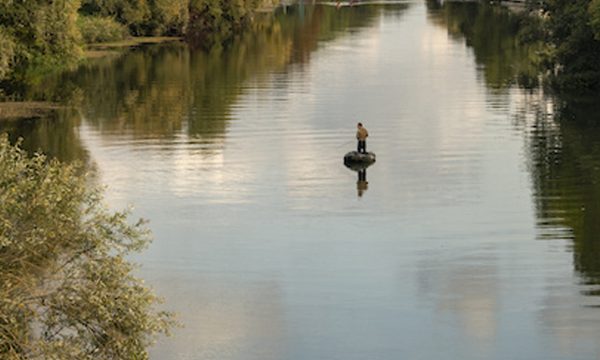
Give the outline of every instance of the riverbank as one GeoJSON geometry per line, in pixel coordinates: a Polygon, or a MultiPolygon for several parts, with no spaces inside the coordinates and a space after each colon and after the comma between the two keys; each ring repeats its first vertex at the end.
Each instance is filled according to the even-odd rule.
{"type": "Polygon", "coordinates": [[[23,102],[0,102],[0,121],[14,121],[24,119],[38,118],[46,116],[63,106],[59,104],[51,102],[35,101],[25,101],[23,102]]]}
{"type": "MultiPolygon", "coordinates": [[[[65,106],[59,103],[46,101],[0,101],[0,121],[17,121],[25,119],[39,118],[46,117],[56,110],[65,106]]],[[[89,44],[84,50],[83,61],[102,58],[115,55],[118,55],[131,48],[148,44],[157,44],[171,42],[181,41],[182,37],[133,37],[122,41],[101,43],[89,44]]]]}
{"type": "Polygon", "coordinates": [[[84,50],[84,59],[90,59],[97,58],[120,53],[124,49],[147,44],[156,44],[169,42],[182,41],[183,37],[169,37],[160,36],[156,37],[133,37],[120,41],[88,44],[84,50]]]}

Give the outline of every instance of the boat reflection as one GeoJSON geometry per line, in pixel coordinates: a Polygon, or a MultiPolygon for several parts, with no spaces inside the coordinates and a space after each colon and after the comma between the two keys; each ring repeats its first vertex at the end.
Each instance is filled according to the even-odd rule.
{"type": "Polygon", "coordinates": [[[358,197],[363,197],[364,192],[368,190],[367,171],[368,167],[374,163],[359,163],[344,161],[345,166],[350,169],[357,172],[357,181],[356,185],[357,193],[358,197]]]}
{"type": "Polygon", "coordinates": [[[366,168],[364,168],[358,171],[357,190],[357,195],[361,198],[363,194],[368,188],[367,173],[366,168]]]}

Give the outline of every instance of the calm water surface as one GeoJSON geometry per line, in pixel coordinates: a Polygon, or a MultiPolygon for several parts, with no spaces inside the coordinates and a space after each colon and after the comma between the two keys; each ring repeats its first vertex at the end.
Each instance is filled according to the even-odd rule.
{"type": "Polygon", "coordinates": [[[496,9],[477,5],[417,1],[336,9],[331,6],[293,8],[257,22],[256,29],[226,47],[205,51],[177,43],[147,47],[82,67],[60,81],[61,89],[71,89],[82,104],[80,111],[64,111],[58,118],[3,125],[14,136],[23,135],[27,146],[39,147],[64,160],[81,159],[98,170],[99,180],[107,185],[107,201],[117,209],[135,203],[135,215],[149,219],[156,241],[135,260],[143,264],[140,273],[166,300],[167,308],[175,310],[184,326],[152,349],[152,359],[462,359],[593,359],[600,355],[600,220],[600,130],[592,122],[595,109],[551,99],[540,90],[525,90],[521,78],[534,51],[516,46],[514,20],[496,9]],[[354,148],[355,122],[362,121],[371,132],[367,148],[377,154],[377,163],[367,170],[367,184],[357,182],[357,174],[342,165],[342,154],[354,148]]]}

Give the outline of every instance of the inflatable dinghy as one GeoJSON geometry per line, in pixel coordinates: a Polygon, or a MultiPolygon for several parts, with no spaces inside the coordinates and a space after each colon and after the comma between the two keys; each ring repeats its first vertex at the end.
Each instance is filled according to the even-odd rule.
{"type": "Polygon", "coordinates": [[[347,153],[344,157],[344,163],[347,167],[352,168],[365,168],[373,164],[376,160],[376,155],[371,152],[364,153],[360,153],[356,151],[352,151],[347,153]]]}

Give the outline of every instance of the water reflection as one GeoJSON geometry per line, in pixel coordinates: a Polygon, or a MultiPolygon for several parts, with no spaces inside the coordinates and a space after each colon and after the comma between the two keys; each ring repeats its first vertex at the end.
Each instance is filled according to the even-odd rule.
{"type": "Polygon", "coordinates": [[[521,21],[519,16],[511,13],[503,7],[485,2],[456,2],[450,1],[442,3],[436,0],[427,0],[428,16],[431,22],[447,29],[449,35],[454,39],[466,42],[466,45],[472,48],[476,61],[480,66],[486,84],[496,91],[507,88],[514,83],[529,89],[538,85],[539,63],[540,59],[539,55],[540,45],[523,43],[519,37],[521,21]]]}
{"type": "MultiPolygon", "coordinates": [[[[225,277],[204,277],[190,276],[186,273],[160,274],[160,292],[166,294],[180,294],[169,301],[169,306],[180,309],[187,309],[185,321],[187,329],[176,329],[173,337],[164,341],[152,354],[154,359],[227,359],[238,360],[249,359],[277,360],[285,358],[286,322],[281,290],[275,282],[255,281],[243,281],[233,282],[225,277]]],[[[156,278],[156,274],[148,276],[156,278]]]]}
{"type": "Polygon", "coordinates": [[[423,299],[433,307],[436,315],[445,319],[447,323],[458,331],[464,332],[463,337],[458,337],[474,343],[464,345],[484,358],[488,358],[492,354],[484,353],[493,343],[497,336],[500,327],[498,315],[501,306],[498,302],[500,298],[498,284],[500,283],[496,259],[487,255],[462,255],[457,259],[449,259],[452,255],[442,252],[430,253],[427,259],[418,263],[418,287],[423,299]]]}
{"type": "Polygon", "coordinates": [[[573,240],[572,246],[574,267],[581,277],[584,285],[583,292],[589,295],[600,295],[600,220],[600,154],[600,106],[595,99],[557,99],[556,114],[538,113],[535,119],[534,130],[531,137],[530,151],[532,160],[531,168],[536,198],[536,208],[542,235],[546,239],[558,236],[573,240]],[[555,229],[568,229],[557,235],[555,229]]]}
{"type": "MultiPolygon", "coordinates": [[[[20,98],[57,101],[76,105],[87,122],[105,135],[130,137],[138,140],[151,139],[173,140],[182,134],[202,142],[210,152],[222,147],[234,105],[245,90],[246,82],[251,80],[259,86],[275,75],[282,77],[272,91],[284,93],[292,80],[287,69],[292,66],[302,66],[309,61],[312,53],[326,42],[332,40],[345,33],[369,26],[384,12],[381,6],[365,6],[358,8],[337,10],[331,6],[302,5],[289,7],[274,14],[258,14],[251,29],[226,44],[218,44],[209,49],[191,48],[183,43],[172,43],[138,48],[120,55],[90,61],[73,72],[50,77],[40,84],[24,85],[20,98]]],[[[46,150],[46,144],[30,139],[28,134],[38,130],[18,132],[26,137],[26,146],[46,150]]],[[[65,131],[64,146],[70,146],[68,132],[73,130],[62,126],[52,131],[65,131]]],[[[395,13],[407,8],[407,3],[394,7],[395,13]]],[[[69,157],[65,150],[55,155],[69,157]]],[[[74,157],[80,150],[74,149],[69,151],[74,157]]],[[[265,114],[268,118],[277,114],[265,114]]],[[[75,140],[73,147],[79,146],[75,140]]],[[[35,122],[41,126],[44,122],[35,122]]]]}
{"type": "MultiPolygon", "coordinates": [[[[451,37],[471,47],[482,78],[495,96],[489,100],[505,102],[499,109],[511,107],[516,115],[513,124],[524,137],[528,156],[527,166],[532,178],[538,237],[550,243],[546,261],[550,270],[527,286],[532,289],[543,283],[544,296],[536,318],[551,336],[552,348],[561,358],[575,358],[598,353],[597,330],[600,314],[595,310],[600,304],[600,236],[600,129],[600,106],[597,99],[582,99],[551,96],[540,90],[515,91],[513,84],[529,89],[537,87],[537,45],[523,46],[519,41],[519,18],[512,16],[500,8],[485,4],[427,1],[429,20],[438,26],[443,26],[451,37]],[[560,270],[563,254],[572,257],[570,264],[575,271],[573,275],[560,270]]],[[[430,271],[428,264],[422,276],[424,294],[442,295],[438,302],[450,303],[445,309],[449,316],[464,314],[465,322],[457,327],[465,329],[474,328],[473,337],[484,335],[489,342],[501,326],[495,315],[500,311],[495,303],[499,295],[492,285],[488,290],[471,281],[473,274],[485,274],[486,265],[478,264],[470,271],[457,275],[458,281],[436,279],[455,273],[446,268],[442,271],[430,271]],[[478,299],[490,305],[478,306],[478,299]],[[453,282],[456,286],[442,287],[453,282]],[[438,285],[432,285],[432,277],[438,285]],[[469,323],[480,324],[473,327],[469,323]]],[[[494,275],[484,275],[486,285],[495,284],[494,275]]],[[[518,279],[512,279],[512,285],[518,285],[518,279]]],[[[513,319],[514,324],[523,319],[513,319]]]]}
{"type": "Polygon", "coordinates": [[[38,118],[22,119],[14,121],[0,121],[0,133],[8,133],[11,141],[15,142],[22,137],[22,146],[32,152],[39,151],[51,157],[57,158],[67,162],[80,161],[88,164],[89,156],[88,152],[79,135],[79,129],[81,121],[80,113],[74,109],[57,109],[42,117],[38,118]]]}
{"type": "Polygon", "coordinates": [[[358,171],[357,190],[357,196],[362,197],[365,191],[368,190],[367,174],[367,170],[368,169],[364,168],[358,171]]]}
{"type": "Polygon", "coordinates": [[[520,121],[530,121],[530,130],[528,147],[536,213],[540,239],[552,243],[566,241],[574,269],[573,280],[553,279],[547,290],[547,295],[539,315],[540,321],[550,328],[556,340],[556,348],[563,358],[572,357],[573,349],[587,348],[596,355],[600,349],[597,339],[597,324],[600,320],[600,297],[600,197],[600,107],[595,99],[541,96],[532,105],[535,109],[528,120],[523,120],[525,114],[519,114],[520,121]],[[579,284],[574,289],[571,283],[579,284]]]}
{"type": "MultiPolygon", "coordinates": [[[[569,103],[556,107],[542,92],[517,89],[519,73],[530,59],[528,51],[516,49],[514,21],[504,12],[485,5],[429,2],[406,5],[345,7],[319,6],[294,7],[257,21],[254,30],[231,43],[205,51],[177,43],[137,49],[118,58],[92,63],[65,77],[82,109],[72,120],[73,134],[57,126],[66,143],[80,144],[70,153],[56,141],[31,140],[33,147],[48,146],[60,157],[84,156],[87,147],[110,186],[109,201],[133,202],[151,222],[157,240],[142,258],[144,277],[156,285],[187,326],[154,350],[157,359],[199,358],[204,359],[386,359],[403,352],[409,358],[583,358],[595,353],[598,323],[594,296],[598,287],[598,217],[600,134],[589,109],[569,103]],[[368,170],[373,186],[369,187],[366,168],[356,168],[356,175],[340,165],[338,144],[351,119],[368,119],[377,140],[372,145],[382,163],[368,170]],[[554,352],[556,341],[566,344],[558,357],[554,352]]],[[[23,128],[12,133],[35,134],[36,129],[23,128]]]]}
{"type": "Polygon", "coordinates": [[[520,18],[499,7],[481,3],[440,2],[433,0],[427,0],[429,20],[436,25],[445,27],[452,38],[463,41],[471,48],[488,87],[499,94],[504,92],[506,101],[510,100],[515,110],[515,126],[526,134],[525,139],[529,151],[528,168],[532,173],[539,238],[550,240],[572,240],[573,264],[575,269],[582,279],[581,292],[588,295],[600,295],[600,212],[600,106],[596,99],[587,99],[551,96],[540,90],[524,92],[517,97],[510,97],[512,83],[529,89],[537,85],[537,45],[523,46],[519,41],[520,18]]]}
{"type": "Polygon", "coordinates": [[[357,180],[356,184],[357,194],[360,199],[368,189],[367,172],[367,168],[374,163],[359,163],[348,161],[345,157],[344,163],[347,168],[357,173],[357,180]]]}

